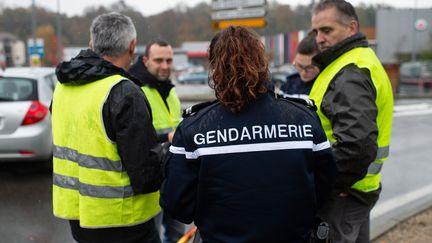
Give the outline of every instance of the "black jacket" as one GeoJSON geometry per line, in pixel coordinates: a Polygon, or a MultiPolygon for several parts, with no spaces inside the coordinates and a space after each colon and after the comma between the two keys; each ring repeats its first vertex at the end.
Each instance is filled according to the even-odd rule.
{"type": "MultiPolygon", "coordinates": [[[[378,110],[375,102],[376,96],[376,91],[370,76],[369,70],[360,68],[352,64],[350,64],[339,71],[332,80],[324,96],[321,106],[322,113],[327,116],[331,122],[334,136],[337,141],[332,146],[336,159],[338,174],[336,185],[337,192],[348,192],[364,203],[369,204],[375,203],[378,198],[380,189],[369,193],[360,192],[351,188],[354,183],[362,178],[366,175],[369,164],[375,160],[378,147],[377,142],[378,130],[376,119],[378,110]]],[[[343,54],[352,49],[358,47],[369,47],[365,36],[361,33],[358,34],[346,39],[333,47],[317,55],[313,58],[313,62],[323,70],[336,59],[343,54]]]]}
{"type": "MultiPolygon", "coordinates": [[[[171,90],[174,86],[170,79],[164,80],[159,80],[154,76],[150,73],[142,61],[143,56],[139,56],[137,60],[131,67],[128,72],[137,79],[137,84],[140,86],[148,86],[157,90],[161,96],[168,110],[169,108],[166,100],[171,90]]],[[[168,142],[168,133],[164,133],[162,134],[158,134],[158,138],[159,142],[168,142]]]]}
{"type": "Polygon", "coordinates": [[[204,242],[303,242],[307,239],[315,215],[315,211],[322,203],[331,190],[335,172],[335,167],[332,152],[316,114],[302,105],[283,99],[277,99],[271,94],[261,94],[239,114],[234,114],[219,103],[215,103],[184,119],[177,128],[170,150],[171,154],[166,166],[166,176],[161,191],[161,206],[176,219],[185,223],[194,222],[198,227],[204,242]]]}
{"type": "Polygon", "coordinates": [[[297,72],[286,77],[286,82],[282,85],[280,89],[283,93],[288,95],[290,97],[300,98],[308,96],[312,88],[314,81],[314,80],[309,81],[305,82],[301,79],[300,74],[297,72]]]}
{"type": "MultiPolygon", "coordinates": [[[[152,125],[152,121],[147,102],[143,93],[139,87],[130,81],[124,80],[114,86],[111,91],[103,107],[102,116],[107,135],[111,140],[116,142],[119,154],[122,162],[130,179],[134,194],[150,193],[159,190],[162,179],[161,161],[160,154],[161,147],[157,142],[156,133],[152,125]]],[[[109,62],[101,58],[91,50],[85,50],[80,52],[78,56],[67,62],[60,63],[56,69],[57,77],[60,83],[71,85],[81,85],[92,82],[98,81],[111,75],[118,74],[128,78],[134,80],[126,71],[113,65],[109,62]]],[[[112,229],[90,230],[92,234],[89,234],[89,230],[80,228],[77,221],[71,221],[74,236],[78,241],[83,242],[92,241],[94,238],[87,238],[92,236],[98,239],[105,236],[106,242],[126,242],[139,236],[146,233],[145,231],[140,232],[140,229],[146,229],[147,226],[142,225],[112,229]],[[130,236],[127,232],[131,232],[130,236]]]]}

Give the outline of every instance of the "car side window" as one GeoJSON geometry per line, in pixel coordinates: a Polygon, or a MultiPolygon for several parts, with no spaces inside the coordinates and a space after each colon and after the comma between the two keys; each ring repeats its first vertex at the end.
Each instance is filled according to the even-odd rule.
{"type": "Polygon", "coordinates": [[[55,87],[57,82],[57,79],[55,74],[51,74],[44,77],[44,79],[45,81],[51,89],[52,90],[54,90],[55,87]]]}

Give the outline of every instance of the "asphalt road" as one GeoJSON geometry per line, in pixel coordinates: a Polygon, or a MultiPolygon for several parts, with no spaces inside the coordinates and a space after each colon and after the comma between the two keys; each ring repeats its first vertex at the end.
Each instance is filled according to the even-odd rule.
{"type": "MultiPolygon", "coordinates": [[[[58,219],[52,216],[51,193],[51,174],[42,164],[16,163],[0,163],[0,242],[17,243],[35,242],[40,243],[70,243],[74,242],[71,237],[69,227],[66,220],[58,219]]],[[[399,101],[397,105],[403,105],[407,109],[395,113],[392,138],[390,158],[386,163],[383,169],[383,191],[382,196],[377,205],[378,207],[404,194],[432,185],[432,161],[429,148],[432,143],[432,109],[427,108],[432,104],[432,100],[419,100],[399,101]],[[409,104],[420,104],[420,106],[410,108],[409,104]],[[426,106],[426,112],[413,112],[413,110],[423,110],[426,106]]]]}

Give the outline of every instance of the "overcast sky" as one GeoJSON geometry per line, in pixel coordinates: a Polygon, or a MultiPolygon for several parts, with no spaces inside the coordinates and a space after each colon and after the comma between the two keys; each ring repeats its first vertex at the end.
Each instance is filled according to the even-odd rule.
{"type": "MultiPolygon", "coordinates": [[[[65,13],[69,16],[78,15],[82,15],[82,10],[86,7],[103,5],[107,6],[119,0],[35,0],[35,4],[49,9],[53,11],[57,11],[57,3],[60,2],[60,12],[65,13]]],[[[134,7],[145,16],[153,15],[174,7],[179,3],[189,6],[194,6],[198,3],[203,2],[204,0],[125,0],[126,4],[134,7]]],[[[432,8],[432,0],[351,0],[350,2],[355,6],[362,2],[367,4],[374,3],[384,3],[399,8],[413,8],[415,5],[419,8],[432,8]]],[[[30,7],[33,0],[0,0],[1,4],[6,7],[30,7]]],[[[305,3],[309,0],[275,0],[280,3],[293,5],[295,6],[300,3],[305,3]]],[[[211,3],[210,0],[205,0],[205,2],[211,3]]],[[[272,1],[274,0],[267,0],[272,1]]]]}

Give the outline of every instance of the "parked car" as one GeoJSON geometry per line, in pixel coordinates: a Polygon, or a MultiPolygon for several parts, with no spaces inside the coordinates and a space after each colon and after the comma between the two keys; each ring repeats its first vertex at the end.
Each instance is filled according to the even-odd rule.
{"type": "Polygon", "coordinates": [[[49,108],[54,88],[57,82],[54,68],[9,68],[0,73],[0,162],[11,161],[49,161],[52,157],[52,145],[51,118],[49,108]]]}
{"type": "Polygon", "coordinates": [[[207,84],[208,82],[208,72],[204,71],[199,71],[201,72],[192,72],[186,73],[180,76],[179,77],[177,82],[180,84],[207,84]]]}
{"type": "Polygon", "coordinates": [[[409,62],[403,63],[400,67],[400,84],[418,85],[422,87],[432,87],[432,61],[419,61],[417,62],[409,62]]]}

